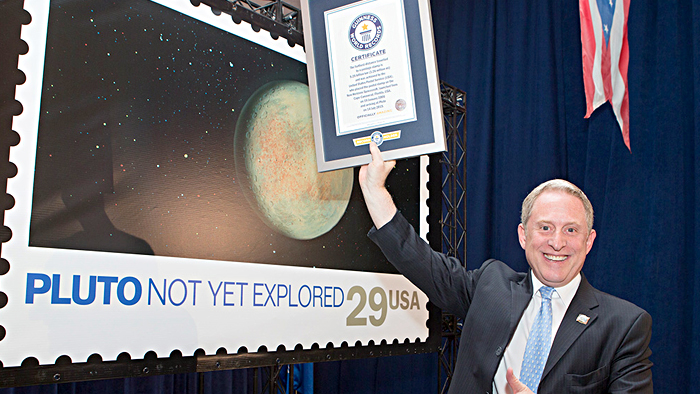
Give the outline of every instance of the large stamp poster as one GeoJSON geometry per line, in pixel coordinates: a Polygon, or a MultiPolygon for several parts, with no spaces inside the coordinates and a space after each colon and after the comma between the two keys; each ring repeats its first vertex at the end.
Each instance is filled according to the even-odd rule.
{"type": "MultiPolygon", "coordinates": [[[[365,235],[371,225],[356,184],[356,169],[317,173],[304,51],[272,38],[184,0],[136,0],[127,2],[34,0],[24,5],[33,20],[21,30],[30,52],[20,57],[19,67],[28,78],[16,91],[25,111],[13,121],[22,141],[10,151],[10,159],[18,168],[18,175],[8,181],[8,191],[17,203],[5,216],[5,223],[12,231],[12,239],[2,247],[2,257],[10,262],[10,270],[0,278],[0,289],[9,299],[0,316],[5,336],[0,342],[0,360],[3,366],[18,366],[27,356],[49,365],[65,354],[78,363],[97,353],[107,362],[125,351],[136,359],[151,351],[163,358],[176,349],[186,356],[201,348],[208,355],[222,348],[228,351],[286,348],[388,342],[426,340],[427,298],[389,265],[365,235]]],[[[390,186],[404,197],[398,204],[412,223],[424,233],[425,170],[420,160],[401,161],[390,186]]]]}

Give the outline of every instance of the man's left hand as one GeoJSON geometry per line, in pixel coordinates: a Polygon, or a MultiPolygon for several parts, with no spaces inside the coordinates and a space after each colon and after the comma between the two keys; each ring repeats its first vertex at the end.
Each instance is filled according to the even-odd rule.
{"type": "Polygon", "coordinates": [[[534,394],[526,385],[519,381],[519,380],[514,374],[512,368],[508,368],[506,376],[507,381],[512,390],[514,394],[534,394]]]}

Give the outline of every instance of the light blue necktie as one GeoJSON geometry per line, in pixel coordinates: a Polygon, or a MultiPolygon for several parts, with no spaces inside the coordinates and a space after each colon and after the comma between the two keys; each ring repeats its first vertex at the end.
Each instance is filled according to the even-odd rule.
{"type": "Polygon", "coordinates": [[[551,296],[554,289],[550,287],[544,286],[539,289],[542,300],[541,306],[539,311],[532,326],[527,342],[520,375],[520,380],[536,394],[540,380],[551,346],[552,316],[551,296]]]}

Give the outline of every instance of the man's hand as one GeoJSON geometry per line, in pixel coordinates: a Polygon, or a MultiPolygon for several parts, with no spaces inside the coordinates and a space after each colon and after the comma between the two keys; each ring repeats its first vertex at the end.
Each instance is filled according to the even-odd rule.
{"type": "Polygon", "coordinates": [[[380,228],[391,220],[395,214],[397,210],[389,193],[385,186],[385,182],[389,174],[396,164],[394,160],[384,162],[382,158],[380,150],[374,142],[370,142],[370,150],[372,161],[368,164],[361,167],[359,173],[358,180],[370,215],[376,228],[380,228]]]}
{"type": "Polygon", "coordinates": [[[375,191],[385,187],[385,182],[389,174],[396,164],[395,160],[388,161],[384,161],[378,147],[374,142],[370,142],[370,146],[369,146],[372,159],[370,163],[361,167],[359,174],[359,182],[363,192],[366,190],[375,191]]]}
{"type": "Polygon", "coordinates": [[[514,374],[512,368],[508,368],[506,376],[507,381],[510,387],[514,394],[534,394],[526,385],[520,382],[518,378],[514,374]]]}

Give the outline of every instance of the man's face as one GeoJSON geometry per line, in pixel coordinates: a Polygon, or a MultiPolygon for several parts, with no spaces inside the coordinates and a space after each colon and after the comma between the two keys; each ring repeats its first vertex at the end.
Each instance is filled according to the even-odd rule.
{"type": "Polygon", "coordinates": [[[539,195],[534,203],[531,215],[525,228],[521,223],[518,228],[519,241],[526,254],[526,258],[534,274],[543,284],[553,287],[559,287],[568,284],[582,269],[585,259],[593,244],[596,234],[594,230],[588,231],[583,203],[576,197],[565,192],[553,190],[548,190],[539,195]]]}

